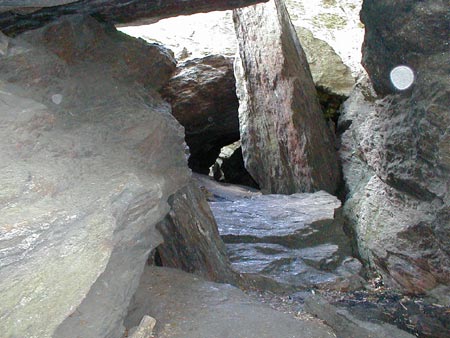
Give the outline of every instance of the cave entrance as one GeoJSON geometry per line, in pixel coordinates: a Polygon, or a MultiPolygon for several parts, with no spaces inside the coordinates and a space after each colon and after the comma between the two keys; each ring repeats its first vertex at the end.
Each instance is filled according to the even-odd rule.
{"type": "MultiPolygon", "coordinates": [[[[344,228],[345,221],[341,214],[341,200],[322,191],[308,194],[280,195],[261,194],[257,183],[245,169],[240,142],[238,110],[233,64],[238,43],[230,11],[171,18],[147,26],[119,28],[124,32],[152,43],[159,43],[171,49],[178,63],[178,69],[161,94],[172,106],[173,114],[185,129],[186,141],[190,149],[189,167],[198,175],[193,175],[209,202],[233,267],[265,289],[285,290],[321,286],[345,290],[361,286],[361,263],[353,257],[352,244],[344,228]]],[[[292,22],[305,52],[316,88],[317,96],[330,129],[336,134],[341,105],[348,96],[361,69],[360,62],[360,50],[364,33],[358,16],[362,1],[354,1],[344,6],[333,1],[315,0],[311,1],[286,1],[292,22]]],[[[175,263],[164,254],[162,245],[149,259],[155,264],[181,267],[189,265],[188,271],[194,271],[193,265],[175,263]]],[[[173,251],[189,256],[190,249],[186,243],[173,251]]],[[[175,236],[171,237],[184,237],[178,231],[175,236]]]]}

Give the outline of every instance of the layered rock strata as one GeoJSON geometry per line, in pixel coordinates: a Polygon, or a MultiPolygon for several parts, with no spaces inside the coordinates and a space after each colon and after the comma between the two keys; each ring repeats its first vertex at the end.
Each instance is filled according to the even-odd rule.
{"type": "Polygon", "coordinates": [[[218,282],[237,283],[237,276],[231,268],[231,264],[227,256],[225,246],[219,235],[216,222],[204,194],[195,182],[191,182],[188,186],[182,189],[169,199],[171,210],[164,220],[158,224],[157,228],[163,236],[164,242],[157,249],[162,266],[177,268],[200,275],[206,279],[218,282]]]}
{"type": "Polygon", "coordinates": [[[240,101],[239,114],[242,149],[246,168],[265,193],[279,193],[310,192],[322,189],[332,193],[338,188],[340,177],[339,168],[333,138],[324,120],[307,61],[282,1],[275,0],[265,4],[257,5],[234,11],[235,27],[239,42],[239,56],[236,60],[235,69],[238,96],[240,101]]]}
{"type": "Polygon", "coordinates": [[[360,278],[357,276],[361,268],[361,263],[351,257],[351,245],[348,237],[344,234],[342,221],[339,217],[341,203],[337,198],[325,192],[321,191],[313,194],[274,195],[254,196],[250,198],[241,198],[229,201],[209,202],[217,221],[220,233],[226,245],[232,264],[235,269],[251,278],[260,275],[277,283],[267,283],[266,287],[279,283],[281,289],[291,289],[318,287],[345,290],[361,287],[360,278]]]}
{"type": "Polygon", "coordinates": [[[76,16],[64,19],[44,28],[26,33],[15,39],[2,38],[8,43],[0,55],[0,141],[1,174],[0,215],[0,329],[2,337],[120,337],[123,332],[122,323],[129,302],[136,288],[149,252],[161,243],[162,237],[154,228],[170,209],[166,199],[188,182],[189,174],[186,164],[183,130],[170,113],[170,108],[155,92],[170,76],[175,67],[174,59],[166,50],[124,36],[112,27],[100,24],[93,19],[76,16]]]}

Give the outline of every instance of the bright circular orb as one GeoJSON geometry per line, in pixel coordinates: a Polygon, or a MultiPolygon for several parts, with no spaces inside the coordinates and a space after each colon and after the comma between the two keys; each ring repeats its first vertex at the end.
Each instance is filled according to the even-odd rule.
{"type": "Polygon", "coordinates": [[[390,79],[395,88],[399,90],[405,90],[407,89],[413,84],[414,80],[414,74],[413,70],[409,67],[407,66],[401,65],[392,69],[390,73],[390,79]]]}
{"type": "Polygon", "coordinates": [[[60,94],[53,94],[51,98],[53,103],[57,105],[58,105],[62,102],[63,98],[64,97],[60,94]]]}

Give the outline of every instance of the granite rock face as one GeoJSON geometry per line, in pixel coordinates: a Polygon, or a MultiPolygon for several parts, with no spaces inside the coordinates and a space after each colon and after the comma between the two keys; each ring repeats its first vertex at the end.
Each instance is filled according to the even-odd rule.
{"type": "Polygon", "coordinates": [[[309,67],[283,2],[276,0],[265,4],[257,5],[234,11],[234,20],[239,43],[239,56],[236,60],[235,69],[238,96],[240,101],[239,114],[242,148],[246,168],[265,193],[279,193],[310,192],[322,189],[332,193],[337,189],[340,177],[333,137],[324,121],[309,67]]]}
{"type": "MultiPolygon", "coordinates": [[[[363,58],[362,62],[368,73],[376,91],[383,95],[396,92],[390,81],[390,73],[393,68],[399,65],[406,65],[412,68],[417,76],[430,75],[433,80],[433,73],[439,71],[440,65],[448,65],[449,53],[449,17],[448,2],[444,0],[414,1],[416,0],[390,1],[365,0],[361,12],[361,17],[366,29],[363,47],[363,58]]],[[[424,84],[424,79],[417,79],[424,84]]],[[[430,82],[428,86],[434,84],[430,82]]]]}
{"type": "Polygon", "coordinates": [[[137,23],[139,19],[141,24],[152,23],[164,18],[181,15],[187,15],[195,13],[231,9],[265,1],[263,0],[168,0],[163,1],[155,0],[146,1],[142,0],[98,0],[94,1],[88,0],[26,0],[20,1],[0,0],[0,30],[9,34],[15,34],[42,26],[64,15],[93,15],[105,21],[117,24],[122,23],[137,23]]]}
{"type": "Polygon", "coordinates": [[[449,196],[450,158],[450,74],[448,39],[450,31],[450,19],[448,15],[448,5],[443,1],[365,1],[361,15],[366,27],[363,61],[376,91],[385,97],[377,97],[368,84],[362,81],[348,100],[340,121],[340,129],[349,128],[342,136],[341,154],[344,174],[349,192],[344,210],[353,222],[361,255],[375,268],[383,274],[387,283],[405,292],[416,294],[428,293],[436,296],[438,302],[449,304],[450,268],[450,200],[449,196]],[[409,66],[415,73],[414,84],[404,91],[395,90],[390,80],[390,69],[400,64],[409,66]]]}
{"type": "Polygon", "coordinates": [[[170,209],[166,199],[188,182],[189,174],[186,164],[183,130],[170,113],[170,108],[154,91],[168,79],[175,68],[174,60],[166,50],[124,36],[112,27],[101,25],[94,18],[68,17],[38,30],[28,32],[15,39],[9,39],[5,53],[0,54],[0,156],[1,160],[0,181],[0,290],[2,297],[0,308],[0,329],[2,337],[120,337],[124,331],[121,326],[129,302],[137,286],[149,251],[161,243],[162,237],[154,228],[170,209]]]}
{"type": "Polygon", "coordinates": [[[180,190],[170,198],[171,211],[157,227],[164,239],[164,243],[157,248],[162,265],[166,267],[178,268],[188,272],[196,273],[209,280],[236,284],[236,274],[232,271],[230,262],[227,256],[225,246],[220,237],[215,219],[203,193],[195,182],[191,182],[188,186],[180,190]]]}
{"type": "Polygon", "coordinates": [[[190,149],[189,167],[196,172],[209,174],[209,166],[213,165],[222,147],[239,140],[238,101],[235,88],[235,79],[233,73],[233,59],[217,55],[212,55],[204,58],[191,60],[179,65],[177,71],[160,93],[172,106],[172,112],[175,118],[185,127],[186,141],[190,149]]]}
{"type": "Polygon", "coordinates": [[[449,304],[450,264],[450,208],[449,204],[450,150],[449,67],[442,63],[440,72],[425,75],[429,82],[419,77],[410,94],[391,95],[377,101],[367,93],[366,86],[358,86],[347,102],[340,123],[343,128],[350,125],[349,129],[342,135],[341,155],[344,175],[349,193],[344,209],[354,225],[360,253],[372,266],[382,273],[386,282],[405,292],[416,294],[427,292],[436,294],[439,301],[449,304]]]}

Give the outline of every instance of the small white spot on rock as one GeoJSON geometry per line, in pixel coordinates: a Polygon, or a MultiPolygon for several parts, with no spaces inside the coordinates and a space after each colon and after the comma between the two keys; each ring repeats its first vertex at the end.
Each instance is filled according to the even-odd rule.
{"type": "Polygon", "coordinates": [[[414,80],[414,74],[413,70],[409,67],[407,66],[401,65],[392,69],[390,73],[390,79],[395,88],[399,90],[405,90],[407,89],[413,84],[414,80]]]}
{"type": "Polygon", "coordinates": [[[62,102],[63,98],[64,97],[60,94],[56,94],[52,95],[52,99],[51,97],[53,103],[57,105],[58,105],[62,102]]]}

